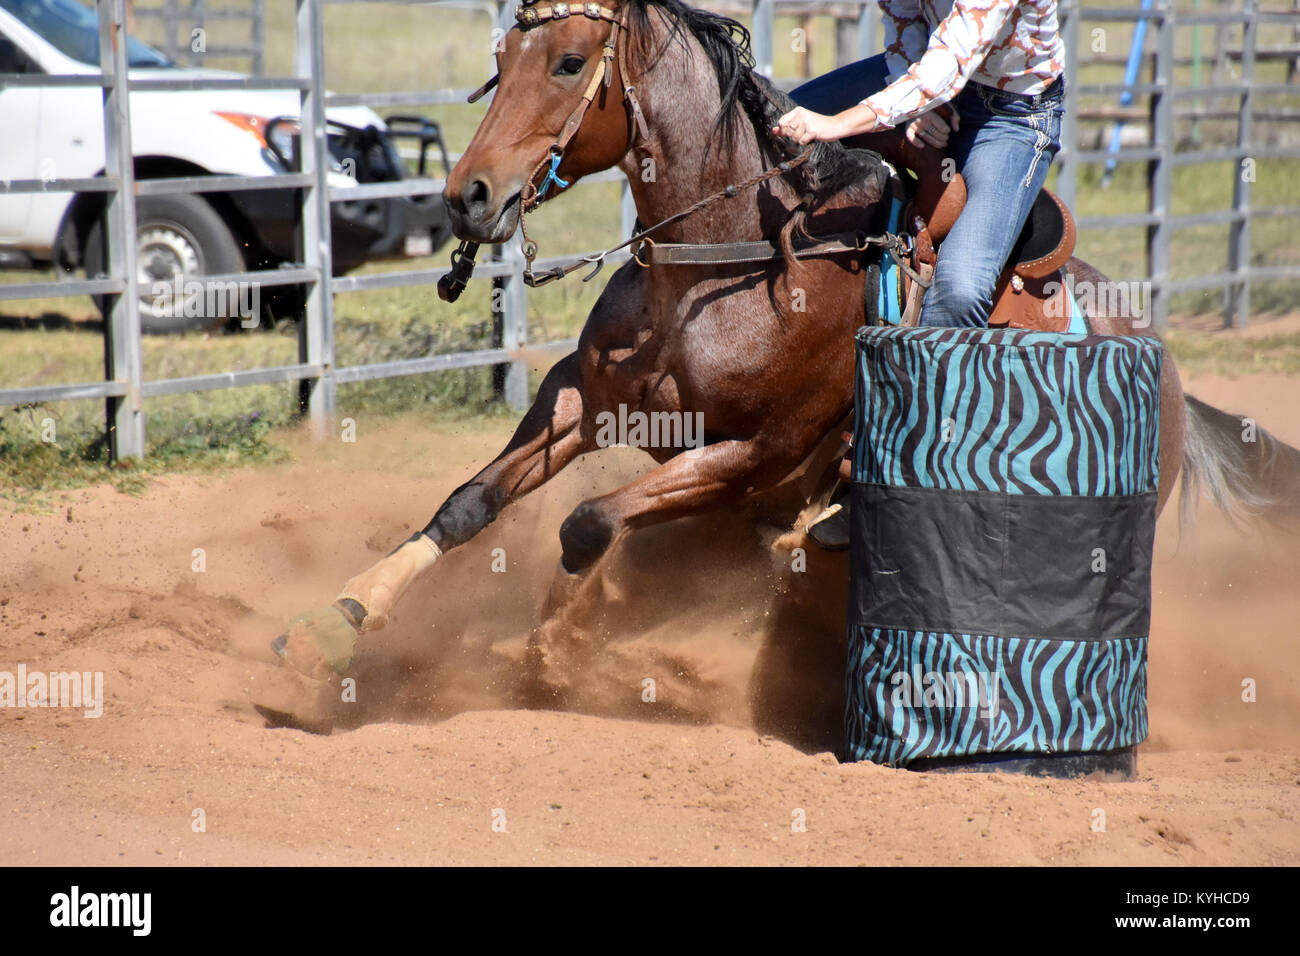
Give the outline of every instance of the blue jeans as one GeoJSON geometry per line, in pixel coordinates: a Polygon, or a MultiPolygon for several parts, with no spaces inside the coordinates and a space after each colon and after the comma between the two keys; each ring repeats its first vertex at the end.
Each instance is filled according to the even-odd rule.
{"type": "MultiPolygon", "coordinates": [[[[921,323],[926,326],[987,327],[995,286],[1045,179],[1051,162],[1059,149],[1063,103],[1063,83],[1059,80],[1045,92],[1034,97],[999,90],[970,81],[951,103],[960,116],[960,129],[950,135],[946,153],[955,160],[967,187],[967,204],[953,229],[941,244],[934,280],[923,301],[921,323]]],[[[790,94],[797,104],[818,113],[835,115],[885,87],[887,69],[882,54],[843,67],[802,85],[790,94]]]]}

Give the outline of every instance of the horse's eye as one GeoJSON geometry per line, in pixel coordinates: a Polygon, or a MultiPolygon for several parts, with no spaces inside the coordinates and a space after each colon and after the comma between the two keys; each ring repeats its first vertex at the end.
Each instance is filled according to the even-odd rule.
{"type": "Polygon", "coordinates": [[[567,55],[563,59],[555,71],[555,75],[562,75],[573,76],[579,74],[582,70],[585,64],[585,60],[581,57],[576,55],[567,55]]]}

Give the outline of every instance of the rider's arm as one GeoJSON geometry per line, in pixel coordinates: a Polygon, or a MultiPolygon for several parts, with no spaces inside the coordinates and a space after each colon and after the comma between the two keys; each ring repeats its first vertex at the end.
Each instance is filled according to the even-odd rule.
{"type": "Polygon", "coordinates": [[[1020,0],[954,0],[952,10],[931,34],[925,52],[906,72],[884,89],[862,101],[876,113],[879,127],[896,126],[955,97],[984,60],[1020,0]]]}
{"type": "Polygon", "coordinates": [[[907,72],[910,67],[924,55],[929,34],[929,29],[920,7],[920,0],[878,0],[878,5],[883,15],[884,53],[887,70],[887,80],[891,83],[907,72]]]}

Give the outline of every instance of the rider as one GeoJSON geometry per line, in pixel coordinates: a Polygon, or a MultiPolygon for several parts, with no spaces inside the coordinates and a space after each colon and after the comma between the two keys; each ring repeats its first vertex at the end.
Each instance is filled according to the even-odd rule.
{"type": "Polygon", "coordinates": [[[1058,151],[1063,110],[1063,45],[1058,26],[1057,0],[877,0],[884,15],[885,52],[810,81],[790,94],[799,107],[781,117],[775,131],[804,145],[814,140],[835,140],[905,124],[907,138],[918,147],[946,148],[965,181],[968,201],[940,248],[934,279],[923,300],[920,324],[930,326],[986,327],[995,286],[1058,151]],[[936,108],[949,103],[949,120],[936,108]]]}
{"type": "MultiPolygon", "coordinates": [[[[961,214],[940,247],[932,284],[922,301],[921,326],[987,327],[997,282],[1060,147],[1064,49],[1057,18],[1057,0],[877,0],[883,14],[886,52],[833,71],[794,90],[790,96],[799,106],[781,117],[774,131],[804,145],[815,140],[837,140],[907,123],[905,136],[919,148],[946,149],[964,178],[968,198],[961,214]]],[[[840,487],[828,507],[811,524],[807,533],[825,549],[840,550],[849,547],[848,488],[840,487]]]]}

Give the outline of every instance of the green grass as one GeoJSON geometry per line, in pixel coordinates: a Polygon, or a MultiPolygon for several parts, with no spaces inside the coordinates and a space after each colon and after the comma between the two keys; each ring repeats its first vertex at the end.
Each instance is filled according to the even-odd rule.
{"type": "Polygon", "coordinates": [[[274,425],[257,412],[192,416],[165,438],[151,437],[149,457],[109,465],[104,434],[104,410],[101,403],[63,402],[6,408],[0,418],[0,497],[30,511],[48,508],[51,492],[106,482],[127,495],[143,493],[152,477],[173,472],[212,472],[233,466],[287,460],[288,452],[270,437],[274,425]],[[98,418],[87,413],[92,404],[98,412],[98,418]]]}
{"type": "MultiPolygon", "coordinates": [[[[212,391],[145,400],[149,458],[129,469],[109,469],[105,463],[103,402],[89,401],[0,409],[0,496],[40,503],[52,490],[108,480],[126,492],[139,491],[152,475],[285,459],[284,430],[295,426],[296,401],[290,385],[212,391]],[[41,440],[46,418],[54,422],[57,444],[41,440]]],[[[428,6],[369,3],[325,6],[326,80],[334,91],[423,90],[475,85],[495,69],[489,54],[489,20],[481,14],[428,6]]],[[[336,295],[336,360],[343,366],[490,347],[489,284],[476,281],[454,306],[440,301],[430,285],[336,295]]],[[[0,303],[0,387],[93,381],[103,376],[102,340],[97,313],[87,297],[0,303]]],[[[490,369],[469,369],[340,386],[339,417],[385,416],[415,409],[432,421],[512,419],[516,414],[495,401],[490,369]]],[[[287,364],[297,360],[296,332],[286,326],[269,332],[146,338],[143,369],[147,380],[287,364]]],[[[618,183],[583,183],[530,218],[529,228],[545,255],[601,249],[621,239],[618,183]]],[[[1183,371],[1300,373],[1300,336],[1238,338],[1174,332],[1169,344],[1183,371]]],[[[537,342],[576,336],[608,275],[584,285],[577,277],[529,292],[529,339],[537,342]]],[[[1078,215],[1136,212],[1146,208],[1145,168],[1123,165],[1109,189],[1100,189],[1100,167],[1080,170],[1078,215]]],[[[1090,231],[1079,235],[1079,254],[1117,279],[1145,272],[1143,229],[1090,231]]],[[[1229,207],[1236,170],[1228,163],[1178,169],[1174,175],[1175,213],[1229,207]]],[[[1172,268],[1177,278],[1225,268],[1227,227],[1181,230],[1172,238],[1172,268]]],[[[1261,160],[1251,198],[1255,207],[1300,206],[1300,160],[1261,160]]],[[[1294,221],[1258,220],[1252,229],[1252,260],[1257,264],[1300,263],[1294,221]]],[[[442,123],[453,152],[465,149],[487,107],[482,103],[405,107],[385,112],[425,112],[442,123]]],[[[268,3],[266,71],[274,76],[292,73],[292,3],[268,3]]],[[[1259,283],[1252,289],[1252,312],[1291,311],[1300,299],[1300,282],[1259,283]]],[[[831,22],[821,17],[811,23],[808,72],[815,75],[833,68],[835,51],[831,22]]],[[[783,16],[776,21],[775,73],[794,76],[802,63],[787,39],[801,21],[783,16]]],[[[1176,296],[1175,313],[1212,313],[1220,309],[1220,292],[1176,296]]],[[[447,249],[430,258],[368,265],[361,274],[444,265],[447,249]]],[[[1079,82],[1117,82],[1123,71],[1085,58],[1079,82]]],[[[1107,50],[1126,52],[1132,27],[1106,24],[1107,50]]],[[[212,20],[209,44],[243,41],[238,27],[212,20]]],[[[1261,29],[1261,46],[1289,41],[1289,29],[1280,25],[1261,29]]],[[[1282,82],[1283,64],[1260,65],[1260,82],[1282,82]]],[[[1207,122],[1198,129],[1203,138],[1231,136],[1231,127],[1207,122]]],[[[39,273],[0,273],[0,282],[46,280],[39,273]]],[[[1191,29],[1177,33],[1179,51],[1191,52],[1191,29]]],[[[209,65],[246,70],[246,62],[212,59],[209,65]]],[[[1191,124],[1179,123],[1179,141],[1191,145],[1191,124]]],[[[1256,124],[1263,136],[1275,136],[1281,127],[1256,124]]],[[[1179,69],[1177,80],[1189,84],[1191,67],[1179,69]]],[[[1213,30],[1205,30],[1201,43],[1212,50],[1213,30]]],[[[1107,0],[1107,5],[1137,6],[1136,0],[1107,0]]],[[[1274,102],[1295,107],[1300,96],[1274,102]]]]}

